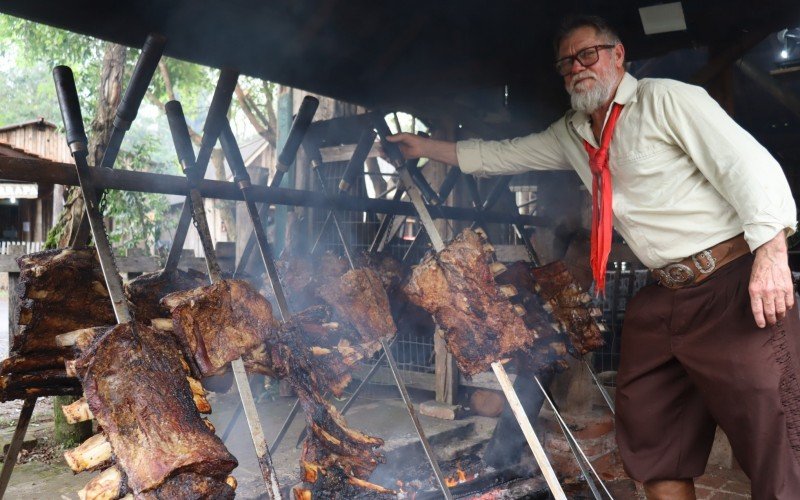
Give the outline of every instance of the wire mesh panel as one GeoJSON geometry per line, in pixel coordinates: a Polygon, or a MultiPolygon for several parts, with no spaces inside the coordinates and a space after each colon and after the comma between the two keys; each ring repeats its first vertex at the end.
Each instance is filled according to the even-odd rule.
{"type": "Polygon", "coordinates": [[[600,372],[617,370],[619,363],[622,327],[628,302],[641,288],[648,284],[652,283],[652,277],[648,269],[636,268],[627,262],[610,262],[606,274],[606,284],[605,297],[595,298],[595,306],[601,308],[603,315],[603,321],[608,328],[604,336],[605,346],[594,353],[594,366],[600,372]]]}

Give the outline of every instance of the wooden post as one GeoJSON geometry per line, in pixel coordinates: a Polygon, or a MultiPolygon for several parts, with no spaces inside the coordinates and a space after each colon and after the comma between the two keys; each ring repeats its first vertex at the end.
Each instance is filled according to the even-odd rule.
{"type": "MultiPolygon", "coordinates": [[[[291,87],[280,86],[279,91],[277,107],[277,154],[281,153],[289,132],[292,123],[293,99],[293,93],[291,87]]],[[[276,208],[275,217],[275,239],[273,243],[273,250],[276,256],[280,254],[285,244],[285,233],[287,226],[288,207],[281,205],[276,208]]],[[[295,175],[294,169],[290,169],[286,174],[281,184],[282,187],[290,186],[294,186],[295,175]]]]}

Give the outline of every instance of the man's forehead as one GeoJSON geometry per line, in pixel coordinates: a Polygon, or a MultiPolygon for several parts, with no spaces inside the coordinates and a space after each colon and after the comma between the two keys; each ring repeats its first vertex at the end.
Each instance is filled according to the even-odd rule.
{"type": "Polygon", "coordinates": [[[559,46],[559,55],[568,55],[573,51],[593,45],[602,44],[603,42],[600,35],[594,27],[590,26],[584,26],[575,29],[563,38],[559,46]]]}

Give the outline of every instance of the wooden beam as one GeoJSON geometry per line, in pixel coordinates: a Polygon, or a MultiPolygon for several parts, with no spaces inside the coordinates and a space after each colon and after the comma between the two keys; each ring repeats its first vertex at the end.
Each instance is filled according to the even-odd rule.
{"type": "Polygon", "coordinates": [[[711,58],[706,65],[691,78],[691,82],[698,85],[704,86],[716,77],[727,68],[741,58],[744,54],[770,34],[772,30],[765,28],[758,28],[749,32],[739,41],[731,44],[728,48],[719,52],[716,56],[711,58]]]}
{"type": "Polygon", "coordinates": [[[768,93],[795,115],[800,117],[800,99],[792,93],[781,87],[772,76],[756,68],[742,59],[738,62],[738,66],[742,73],[762,89],[768,93]]]}

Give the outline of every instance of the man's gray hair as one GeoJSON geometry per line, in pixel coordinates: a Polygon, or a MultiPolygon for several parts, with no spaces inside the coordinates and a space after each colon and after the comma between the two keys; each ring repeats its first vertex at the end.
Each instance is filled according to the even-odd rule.
{"type": "Polygon", "coordinates": [[[575,16],[567,18],[562,22],[554,38],[554,50],[557,58],[561,42],[574,31],[583,27],[590,27],[594,28],[598,35],[604,38],[607,44],[616,44],[622,43],[617,33],[609,23],[604,19],[598,16],[590,15],[583,16],[575,16]]]}

